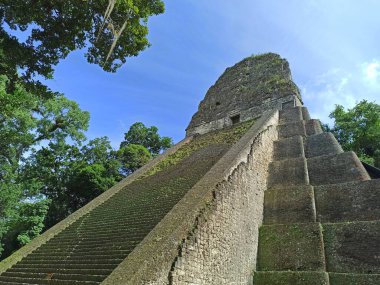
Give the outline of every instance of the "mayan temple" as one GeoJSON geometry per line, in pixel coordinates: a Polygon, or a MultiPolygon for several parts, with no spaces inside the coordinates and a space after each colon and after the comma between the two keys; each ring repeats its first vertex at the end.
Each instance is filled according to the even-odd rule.
{"type": "Polygon", "coordinates": [[[380,285],[380,179],[376,169],[369,174],[354,152],[344,152],[332,134],[323,132],[319,120],[311,119],[297,86],[293,83],[288,62],[275,54],[270,53],[247,58],[227,69],[209,90],[186,130],[186,137],[176,145],[44,233],[0,263],[0,284],[114,285],[135,284],[221,285],[226,284],[243,285],[380,285]]]}

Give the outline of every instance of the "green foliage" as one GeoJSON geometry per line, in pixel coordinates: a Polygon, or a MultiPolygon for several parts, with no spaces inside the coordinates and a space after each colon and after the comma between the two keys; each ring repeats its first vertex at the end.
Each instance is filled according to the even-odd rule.
{"type": "Polygon", "coordinates": [[[38,192],[49,198],[52,202],[45,223],[48,228],[87,203],[120,180],[123,176],[118,172],[121,166],[110,144],[108,138],[103,137],[91,141],[86,145],[81,148],[61,142],[55,143],[50,143],[47,147],[43,147],[31,155],[23,168],[24,181],[37,180],[43,182],[38,192]]]}
{"type": "Polygon", "coordinates": [[[104,70],[113,72],[125,62],[127,57],[136,56],[149,45],[147,38],[148,29],[147,22],[150,16],[164,13],[164,3],[159,0],[147,0],[143,1],[127,0],[88,0],[80,1],[68,0],[64,1],[58,0],[41,0],[37,1],[25,0],[3,0],[0,4],[0,19],[2,24],[6,23],[11,30],[32,31],[23,44],[6,31],[4,27],[0,27],[0,57],[7,63],[0,73],[10,75],[15,74],[16,70],[21,68],[26,79],[38,74],[51,79],[53,72],[53,66],[68,55],[71,51],[88,47],[86,55],[88,62],[100,65],[104,70]]]}
{"type": "Polygon", "coordinates": [[[325,128],[331,130],[345,151],[350,150],[355,151],[362,160],[375,166],[380,167],[380,105],[373,102],[370,102],[363,100],[354,107],[346,111],[342,105],[336,105],[335,110],[330,114],[330,118],[335,120],[334,124],[332,128],[325,126],[325,128]]]}
{"type": "Polygon", "coordinates": [[[50,201],[42,198],[42,199],[34,201],[23,201],[18,203],[17,210],[12,215],[8,216],[6,223],[7,232],[2,239],[6,245],[4,255],[9,255],[15,250],[24,245],[28,243],[34,238],[40,234],[44,227],[44,219],[45,219],[50,201]]]}
{"type": "MultiPolygon", "coordinates": [[[[53,97],[42,97],[28,92],[21,84],[15,84],[12,92],[7,90],[8,78],[0,75],[0,236],[1,240],[9,239],[9,232],[16,233],[20,232],[15,229],[20,212],[25,210],[24,199],[35,199],[35,196],[40,194],[43,181],[34,177],[25,178],[24,167],[27,163],[28,154],[32,153],[42,143],[56,143],[64,144],[67,139],[77,143],[84,139],[84,132],[88,127],[89,114],[82,111],[76,103],[66,98],[60,93],[53,97]]],[[[26,229],[26,225],[32,225],[24,223],[24,230],[27,236],[33,236],[30,232],[34,229],[26,229]]],[[[17,248],[17,243],[7,248],[17,248]]],[[[21,240],[26,241],[25,237],[21,240]]]]}
{"type": "Polygon", "coordinates": [[[122,169],[125,174],[129,174],[133,172],[148,162],[152,157],[151,153],[149,152],[147,148],[142,145],[134,144],[129,144],[120,148],[118,152],[118,157],[122,164],[122,169]]]}
{"type": "Polygon", "coordinates": [[[45,140],[65,140],[67,137],[74,141],[78,142],[84,139],[84,131],[88,129],[89,113],[81,110],[77,103],[66,98],[61,94],[56,94],[56,96],[47,98],[32,94],[28,92],[20,85],[16,85],[12,93],[8,93],[6,86],[8,79],[4,76],[0,76],[0,159],[11,164],[18,163],[24,153],[36,145],[45,140]]]}
{"type": "Polygon", "coordinates": [[[122,148],[131,144],[144,146],[152,155],[158,155],[162,151],[166,150],[172,146],[172,139],[168,137],[161,137],[158,133],[158,128],[154,126],[147,128],[142,122],[137,122],[132,125],[127,133],[125,133],[124,141],[121,143],[120,148],[122,148]]]}

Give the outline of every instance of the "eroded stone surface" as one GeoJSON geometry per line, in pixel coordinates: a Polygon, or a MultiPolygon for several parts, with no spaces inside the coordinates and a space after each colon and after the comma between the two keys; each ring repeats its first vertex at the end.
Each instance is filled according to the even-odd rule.
{"type": "Polygon", "coordinates": [[[318,220],[323,223],[358,221],[363,221],[380,220],[380,179],[374,179],[376,180],[361,181],[346,183],[320,186],[314,188],[315,194],[317,213],[318,220]]]}
{"type": "Polygon", "coordinates": [[[380,283],[380,275],[378,274],[353,274],[347,273],[343,274],[335,273],[330,273],[329,276],[330,285],[379,285],[380,283]]]}
{"type": "Polygon", "coordinates": [[[259,237],[260,241],[258,251],[258,262],[257,269],[260,271],[284,271],[288,270],[295,271],[325,271],[325,260],[323,252],[322,234],[322,230],[319,223],[309,223],[307,224],[277,225],[265,225],[260,228],[259,237]]]}
{"type": "Polygon", "coordinates": [[[343,153],[343,150],[335,138],[332,133],[323,133],[319,134],[313,135],[307,137],[305,140],[305,149],[306,157],[309,158],[324,155],[332,155],[336,154],[343,153]]]}
{"type": "Polygon", "coordinates": [[[315,216],[314,197],[313,188],[310,186],[289,186],[287,187],[281,187],[269,189],[265,192],[264,209],[264,224],[283,224],[300,223],[315,222],[315,216]]]}
{"type": "Polygon", "coordinates": [[[294,106],[300,104],[301,97],[298,88],[292,81],[288,62],[277,54],[269,53],[261,55],[249,57],[243,60],[232,67],[228,68],[208,91],[204,99],[199,105],[198,111],[195,113],[187,129],[187,136],[197,133],[204,133],[231,125],[233,116],[239,116],[241,121],[259,117],[264,112],[273,109],[281,109],[283,104],[290,102],[294,106]]]}
{"type": "Polygon", "coordinates": [[[266,272],[256,272],[254,276],[254,280],[253,285],[329,285],[327,273],[321,272],[285,272],[278,271],[266,272]]]}
{"type": "Polygon", "coordinates": [[[304,149],[303,140],[301,136],[295,136],[288,138],[279,140],[274,143],[274,154],[273,159],[276,160],[281,160],[286,159],[303,157],[305,156],[304,149]]]}
{"type": "Polygon", "coordinates": [[[370,180],[370,178],[368,174],[354,152],[346,152],[341,154],[333,155],[327,155],[310,158],[307,161],[308,171],[311,185],[322,185],[340,183],[352,181],[370,180]]]}
{"type": "Polygon", "coordinates": [[[369,274],[380,273],[380,221],[374,221],[372,222],[355,222],[349,223],[323,224],[324,240],[327,259],[327,268],[329,272],[348,273],[360,273],[369,274]]]}
{"type": "Polygon", "coordinates": [[[276,186],[305,185],[309,184],[309,180],[306,163],[306,159],[302,157],[296,158],[272,162],[269,169],[268,188],[276,186]]]}

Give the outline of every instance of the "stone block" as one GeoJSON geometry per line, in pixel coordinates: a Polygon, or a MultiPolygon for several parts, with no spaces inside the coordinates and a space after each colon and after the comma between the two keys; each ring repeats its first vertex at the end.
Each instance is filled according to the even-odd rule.
{"type": "Polygon", "coordinates": [[[320,134],[312,135],[306,138],[305,141],[305,153],[307,158],[309,158],[324,155],[331,155],[336,154],[343,153],[343,149],[342,148],[335,138],[332,133],[322,133],[320,134]]]}
{"type": "Polygon", "coordinates": [[[309,180],[306,163],[306,158],[294,158],[290,159],[272,162],[269,167],[268,188],[276,185],[280,186],[301,185],[305,185],[309,184],[309,180]]]}
{"type": "Polygon", "coordinates": [[[370,178],[368,174],[364,168],[362,164],[354,152],[346,152],[341,154],[333,155],[327,155],[315,157],[307,159],[307,165],[309,174],[310,182],[313,186],[320,185],[331,184],[348,182],[352,181],[369,180],[370,178]]]}
{"type": "Polygon", "coordinates": [[[311,117],[307,108],[306,107],[302,107],[303,120],[306,121],[310,120],[311,118],[311,117]]]}
{"type": "Polygon", "coordinates": [[[260,271],[324,271],[325,269],[325,260],[323,252],[322,231],[320,223],[309,223],[307,224],[277,225],[266,225],[261,227],[259,233],[258,259],[257,268],[260,271]]]}
{"type": "Polygon", "coordinates": [[[280,160],[292,158],[303,157],[305,156],[303,141],[302,137],[300,136],[294,136],[292,137],[276,141],[274,144],[274,160],[280,160]]]}
{"type": "Polygon", "coordinates": [[[380,275],[378,274],[361,274],[341,273],[329,273],[329,277],[330,285],[379,285],[380,283],[380,275]]]}
{"type": "Polygon", "coordinates": [[[324,272],[311,272],[313,271],[306,272],[286,271],[280,272],[282,271],[269,271],[267,272],[263,271],[259,271],[254,274],[253,279],[253,285],[306,285],[304,284],[311,285],[329,285],[328,280],[328,274],[324,272]]]}
{"type": "Polygon", "coordinates": [[[380,221],[371,221],[369,222],[355,222],[349,223],[323,224],[323,228],[325,251],[327,262],[327,271],[331,272],[344,273],[380,274],[380,221]]]}
{"type": "Polygon", "coordinates": [[[380,179],[373,179],[375,180],[360,181],[338,184],[320,186],[314,187],[318,221],[323,223],[330,222],[368,221],[373,220],[380,220],[380,179]]]}
{"type": "Polygon", "coordinates": [[[315,222],[315,212],[313,188],[310,186],[291,186],[287,187],[271,188],[265,192],[264,209],[264,224],[285,224],[300,223],[315,222]]]}
{"type": "Polygon", "coordinates": [[[323,131],[321,127],[320,121],[315,119],[311,119],[307,121],[305,121],[305,125],[306,133],[308,136],[322,133],[323,131]]]}
{"type": "Polygon", "coordinates": [[[285,124],[294,122],[298,122],[303,120],[301,107],[293,107],[295,108],[290,108],[282,110],[279,113],[279,124],[285,124]]]}
{"type": "Polygon", "coordinates": [[[279,139],[284,138],[286,138],[298,135],[302,136],[306,136],[306,134],[305,125],[303,121],[298,121],[300,122],[295,122],[282,125],[278,126],[279,134],[279,139]]]}

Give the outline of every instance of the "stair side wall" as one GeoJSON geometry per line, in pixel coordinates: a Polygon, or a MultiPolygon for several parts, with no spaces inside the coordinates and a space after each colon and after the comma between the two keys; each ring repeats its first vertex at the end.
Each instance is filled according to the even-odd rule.
{"type": "Polygon", "coordinates": [[[277,140],[278,110],[264,114],[239,142],[235,144],[165,217],[155,228],[118,267],[107,279],[103,281],[101,285],[117,284],[247,284],[256,263],[256,254],[252,254],[257,249],[258,229],[262,222],[263,198],[268,173],[267,169],[273,153],[273,141],[277,140]]]}

